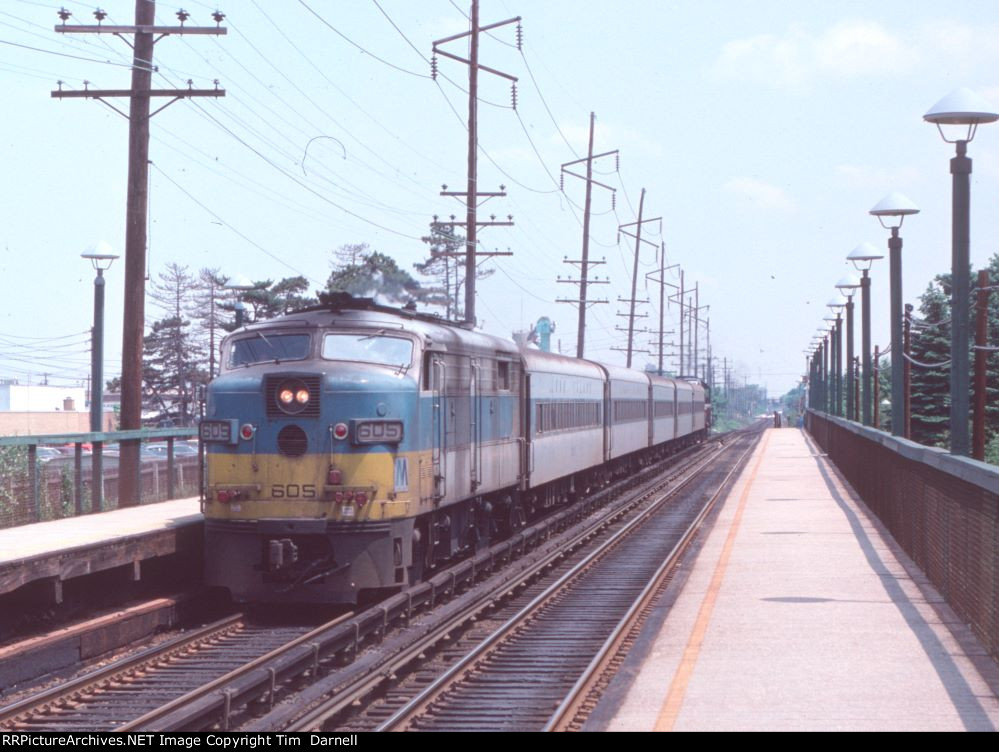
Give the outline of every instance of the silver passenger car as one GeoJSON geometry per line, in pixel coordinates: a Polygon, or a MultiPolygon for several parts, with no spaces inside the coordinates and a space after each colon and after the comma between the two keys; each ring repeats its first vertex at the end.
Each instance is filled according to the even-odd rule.
{"type": "Polygon", "coordinates": [[[646,373],[617,366],[601,365],[608,377],[608,390],[606,404],[607,416],[607,438],[606,459],[614,459],[648,447],[650,439],[649,430],[650,380],[646,373]]]}
{"type": "Polygon", "coordinates": [[[588,361],[565,357],[537,350],[525,349],[521,351],[525,370],[525,390],[527,406],[527,486],[532,488],[556,479],[603,464],[604,439],[603,422],[605,374],[601,367],[588,361]]]}
{"type": "Polygon", "coordinates": [[[675,380],[651,374],[650,379],[652,387],[652,444],[656,445],[675,439],[677,435],[676,404],[677,386],[675,380]]]}

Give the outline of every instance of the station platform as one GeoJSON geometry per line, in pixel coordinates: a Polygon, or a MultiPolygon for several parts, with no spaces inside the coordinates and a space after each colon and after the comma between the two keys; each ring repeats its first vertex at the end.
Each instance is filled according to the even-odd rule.
{"type": "Polygon", "coordinates": [[[0,530],[0,597],[25,585],[39,582],[52,583],[52,601],[61,602],[61,583],[82,576],[119,567],[132,567],[132,579],[140,579],[143,560],[184,553],[185,549],[200,545],[202,518],[199,499],[194,497],[27,525],[0,530]]]}
{"type": "Polygon", "coordinates": [[[714,523],[649,619],[642,634],[586,726],[587,730],[683,731],[832,730],[999,730],[999,667],[862,502],[808,435],[800,429],[768,429],[717,512],[714,523]]]}

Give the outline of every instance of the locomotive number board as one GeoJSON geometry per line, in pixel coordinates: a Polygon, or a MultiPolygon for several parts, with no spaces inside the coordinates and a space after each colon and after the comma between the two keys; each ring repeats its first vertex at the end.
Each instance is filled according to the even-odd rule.
{"type": "Polygon", "coordinates": [[[203,420],[200,424],[200,436],[202,441],[208,443],[217,443],[234,444],[238,443],[237,424],[237,420],[203,420]]]}

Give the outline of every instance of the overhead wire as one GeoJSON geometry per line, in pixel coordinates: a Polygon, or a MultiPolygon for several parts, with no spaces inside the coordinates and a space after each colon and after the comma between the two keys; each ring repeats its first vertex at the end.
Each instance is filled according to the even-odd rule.
{"type": "Polygon", "coordinates": [[[382,58],[366,49],[354,41],[335,27],[312,8],[303,0],[298,0],[299,4],[311,13],[315,18],[345,41],[350,44],[363,53],[384,64],[400,72],[419,78],[430,79],[429,75],[423,74],[403,68],[382,58]]]}
{"type": "Polygon", "coordinates": [[[305,277],[315,284],[319,283],[277,255],[268,250],[224,220],[221,216],[207,206],[153,162],[150,162],[151,166],[161,175],[205,211],[241,238],[271,258],[300,276],[305,277]]]}

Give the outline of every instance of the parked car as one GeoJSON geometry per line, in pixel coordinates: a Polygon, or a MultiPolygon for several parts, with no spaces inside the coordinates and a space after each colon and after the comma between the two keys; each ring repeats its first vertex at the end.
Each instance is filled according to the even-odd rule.
{"type": "MultiPolygon", "coordinates": [[[[161,443],[153,443],[143,445],[141,453],[143,458],[167,459],[168,453],[168,448],[165,442],[161,443]]],[[[198,453],[197,447],[192,447],[186,443],[176,442],[174,445],[174,457],[179,459],[185,457],[196,457],[198,453]]]]}
{"type": "Polygon", "coordinates": [[[56,448],[51,446],[36,446],[36,457],[39,462],[46,463],[54,459],[62,458],[66,456],[56,448]]]}

